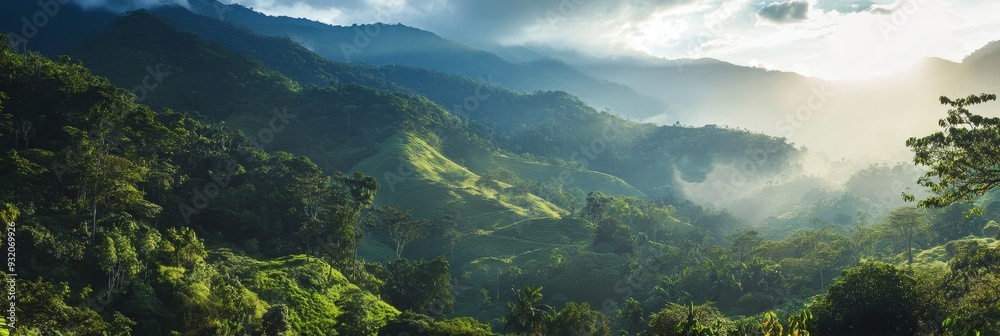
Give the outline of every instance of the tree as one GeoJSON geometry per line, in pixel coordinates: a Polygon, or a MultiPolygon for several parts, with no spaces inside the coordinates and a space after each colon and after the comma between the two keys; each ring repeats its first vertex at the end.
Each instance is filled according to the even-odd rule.
{"type": "Polygon", "coordinates": [[[493,335],[489,325],[481,323],[472,318],[466,317],[437,321],[428,316],[410,311],[405,311],[396,317],[379,330],[378,336],[422,335],[435,336],[489,336],[493,335]]]}
{"type": "Polygon", "coordinates": [[[649,316],[649,330],[653,335],[672,336],[693,336],[724,334],[734,328],[734,324],[723,316],[719,310],[710,303],[696,306],[692,303],[686,306],[671,303],[660,311],[649,316]]]}
{"type": "Polygon", "coordinates": [[[912,335],[917,331],[920,307],[919,296],[916,290],[916,281],[910,273],[893,265],[879,262],[871,262],[844,271],[840,277],[830,287],[826,297],[814,305],[815,327],[818,334],[827,335],[912,335]]]}
{"type": "MultiPolygon", "coordinates": [[[[918,180],[919,184],[929,188],[935,195],[920,201],[918,206],[927,207],[942,207],[958,201],[970,201],[1000,185],[1000,118],[979,116],[971,113],[966,107],[997,100],[996,94],[980,94],[954,100],[941,96],[940,103],[951,107],[946,118],[939,120],[939,125],[943,130],[921,138],[909,138],[905,144],[914,151],[914,164],[929,166],[931,170],[918,180]]],[[[904,199],[912,201],[916,198],[912,195],[904,195],[904,199]]]]}
{"type": "Polygon", "coordinates": [[[402,211],[398,206],[384,206],[375,210],[376,214],[376,226],[387,230],[391,239],[396,243],[396,258],[400,258],[406,245],[413,240],[425,237],[427,233],[425,229],[431,226],[431,222],[425,219],[413,219],[411,215],[411,210],[402,211]]]}
{"type": "Polygon", "coordinates": [[[470,317],[460,317],[452,319],[440,321],[433,323],[430,329],[430,336],[489,336],[493,335],[490,326],[487,324],[481,323],[470,317]]]}
{"type": "Polygon", "coordinates": [[[70,296],[70,289],[67,283],[54,284],[47,282],[40,278],[35,280],[23,279],[18,280],[17,324],[19,328],[33,329],[41,334],[56,334],[71,331],[84,335],[103,335],[110,326],[91,306],[81,305],[73,308],[64,301],[70,296]]]}
{"type": "Polygon", "coordinates": [[[366,213],[363,212],[373,205],[375,197],[380,186],[377,179],[371,176],[367,176],[359,172],[350,175],[346,175],[339,173],[334,176],[334,180],[340,184],[343,188],[334,188],[338,192],[335,196],[335,202],[342,204],[347,204],[346,209],[337,209],[338,216],[346,222],[352,224],[349,232],[352,245],[353,259],[357,259],[357,249],[361,245],[364,235],[366,213]]]}
{"type": "Polygon", "coordinates": [[[626,328],[631,332],[636,333],[642,329],[643,325],[643,311],[640,302],[635,299],[630,297],[625,303],[625,307],[620,310],[619,314],[625,324],[626,328]]]}
{"type": "Polygon", "coordinates": [[[765,242],[757,230],[749,229],[740,232],[735,235],[730,249],[735,256],[736,260],[743,262],[747,261],[753,249],[765,242]]]}
{"type": "Polygon", "coordinates": [[[502,200],[501,195],[501,191],[503,191],[503,187],[499,183],[498,181],[492,178],[484,176],[480,176],[475,182],[475,186],[482,189],[492,190],[496,192],[496,196],[498,200],[502,200]]]}
{"type": "Polygon", "coordinates": [[[6,227],[8,224],[16,222],[20,215],[20,211],[15,205],[8,203],[4,202],[0,202],[0,223],[6,227]]]}
{"type": "Polygon", "coordinates": [[[378,335],[383,336],[416,335],[425,335],[434,321],[431,317],[408,310],[402,313],[391,320],[379,330],[378,335]]]}
{"type": "Polygon", "coordinates": [[[569,218],[573,218],[579,205],[579,202],[577,198],[573,193],[568,191],[564,191],[560,189],[555,197],[556,200],[558,200],[559,204],[565,208],[569,213],[569,218]]]}
{"type": "Polygon", "coordinates": [[[349,196],[353,206],[358,209],[371,206],[373,204],[376,193],[380,187],[377,179],[371,176],[367,176],[359,172],[350,175],[337,174],[334,178],[346,187],[349,196]]]}
{"type": "Polygon", "coordinates": [[[441,318],[452,311],[454,304],[454,300],[451,290],[451,278],[449,272],[449,263],[444,257],[440,256],[428,261],[422,260],[415,262],[405,259],[398,259],[389,263],[386,269],[385,283],[382,288],[382,293],[389,303],[401,310],[412,310],[436,318],[441,318]]]}
{"type": "Polygon", "coordinates": [[[441,241],[446,243],[443,247],[447,249],[450,258],[454,256],[454,249],[462,237],[462,234],[458,231],[459,223],[459,218],[457,214],[453,212],[439,212],[436,222],[432,230],[432,236],[437,237],[441,241]]]}
{"type": "Polygon", "coordinates": [[[915,208],[909,207],[905,207],[894,210],[886,219],[886,225],[897,233],[901,240],[905,241],[908,264],[912,265],[913,261],[912,251],[913,239],[919,229],[925,226],[922,214],[915,208]]]}
{"type": "Polygon", "coordinates": [[[308,221],[319,221],[319,216],[329,194],[328,187],[330,183],[330,178],[322,175],[322,172],[316,165],[309,162],[308,172],[295,176],[291,188],[296,192],[296,196],[301,200],[303,212],[306,216],[308,221]]]}
{"type": "Polygon", "coordinates": [[[186,227],[180,227],[178,228],[171,228],[167,229],[166,239],[169,244],[167,250],[173,253],[173,260],[175,264],[188,268],[193,268],[207,256],[207,252],[204,243],[196,234],[193,229],[186,227]]]}
{"type": "Polygon", "coordinates": [[[115,129],[133,108],[125,99],[116,95],[108,101],[92,106],[84,118],[90,118],[94,128],[87,132],[72,126],[66,126],[62,129],[73,138],[78,147],[74,153],[69,147],[65,150],[68,160],[80,173],[80,191],[81,199],[89,199],[92,216],[93,230],[91,234],[92,240],[96,240],[98,211],[99,205],[118,205],[125,210],[138,205],[156,208],[153,213],[158,212],[159,207],[144,200],[144,192],[136,185],[144,179],[149,170],[146,166],[129,160],[127,155],[116,155],[120,143],[126,140],[122,133],[115,129]]]}
{"type": "Polygon", "coordinates": [[[583,210],[585,217],[593,223],[598,223],[604,220],[605,217],[609,215],[611,198],[606,196],[600,192],[589,192],[586,199],[586,204],[583,210]]]}
{"type": "Polygon", "coordinates": [[[337,328],[338,334],[349,335],[376,335],[379,329],[384,326],[384,321],[380,321],[373,309],[377,301],[368,297],[362,291],[354,289],[343,294],[337,304],[344,312],[337,317],[337,328]]]}
{"type": "Polygon", "coordinates": [[[578,304],[574,302],[567,302],[564,308],[560,311],[552,318],[551,327],[548,332],[549,335],[568,336],[586,336],[593,335],[598,331],[597,324],[600,313],[591,309],[589,303],[578,304]]]}
{"type": "Polygon", "coordinates": [[[805,310],[797,314],[788,318],[787,327],[789,332],[785,332],[785,325],[782,324],[776,313],[771,311],[764,313],[764,321],[760,326],[760,332],[765,336],[803,335],[808,336],[809,334],[807,328],[809,320],[813,319],[812,314],[809,310],[805,310]]]}
{"type": "Polygon", "coordinates": [[[606,218],[597,223],[595,231],[595,236],[592,245],[593,249],[598,252],[611,252],[619,254],[630,254],[634,252],[637,244],[636,239],[631,233],[629,227],[623,224],[616,218],[606,218]]]}
{"type": "Polygon", "coordinates": [[[505,323],[504,330],[510,332],[521,335],[545,335],[547,327],[552,315],[553,308],[539,303],[542,299],[541,286],[526,286],[520,291],[513,289],[515,296],[515,301],[508,303],[509,312],[505,317],[505,323]]]}
{"type": "Polygon", "coordinates": [[[1000,289],[1000,248],[991,246],[977,241],[955,243],[955,255],[949,262],[950,274],[944,279],[944,283],[949,284],[949,291],[942,295],[950,299],[947,305],[949,309],[949,316],[943,322],[943,327],[957,335],[975,335],[979,331],[991,331],[1000,330],[1000,301],[996,294],[1000,289]]]}
{"type": "Polygon", "coordinates": [[[288,319],[289,311],[287,306],[283,304],[278,304],[269,308],[262,318],[262,325],[266,336],[283,336],[288,334],[291,329],[288,319]]]}
{"type": "Polygon", "coordinates": [[[111,322],[108,328],[108,335],[120,336],[129,335],[133,335],[132,328],[136,323],[118,311],[114,311],[111,322]]]}
{"type": "Polygon", "coordinates": [[[95,250],[98,264],[108,275],[107,297],[110,298],[121,291],[125,286],[128,277],[138,274],[143,267],[143,261],[156,250],[161,240],[159,232],[142,224],[132,221],[130,217],[116,214],[105,218],[104,222],[112,222],[106,226],[111,227],[98,240],[95,250]]]}
{"type": "Polygon", "coordinates": [[[305,160],[298,165],[304,173],[299,173],[294,177],[291,187],[301,201],[305,220],[295,234],[300,239],[306,243],[306,252],[327,257],[331,264],[342,266],[344,261],[352,261],[356,259],[357,247],[362,243],[364,226],[360,213],[372,204],[378,184],[373,178],[357,173],[349,176],[338,173],[333,179],[322,175],[322,170],[310,161],[305,160]],[[331,188],[331,181],[337,181],[331,188]]]}

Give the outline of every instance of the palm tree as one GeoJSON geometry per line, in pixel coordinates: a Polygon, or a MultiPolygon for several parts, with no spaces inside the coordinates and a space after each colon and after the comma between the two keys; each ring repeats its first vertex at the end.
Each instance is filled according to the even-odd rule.
{"type": "Polygon", "coordinates": [[[552,315],[553,307],[537,303],[542,299],[541,286],[527,286],[519,291],[512,288],[516,297],[516,301],[507,303],[510,311],[505,318],[506,321],[504,329],[509,332],[521,335],[543,335],[547,325],[552,315]]]}

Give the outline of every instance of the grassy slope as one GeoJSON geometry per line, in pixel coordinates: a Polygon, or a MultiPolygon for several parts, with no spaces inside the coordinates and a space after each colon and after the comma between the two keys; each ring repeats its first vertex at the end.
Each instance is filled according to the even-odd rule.
{"type": "Polygon", "coordinates": [[[568,218],[564,219],[550,218],[540,218],[521,221],[500,228],[491,232],[484,232],[466,237],[457,246],[456,262],[486,263],[492,265],[494,260],[506,264],[514,262],[515,258],[531,252],[546,251],[563,246],[588,246],[593,236],[594,228],[592,224],[583,220],[568,218]]]}
{"type": "MultiPolygon", "coordinates": [[[[477,175],[445,157],[417,136],[401,132],[382,143],[380,153],[359,163],[354,169],[376,176],[382,185],[376,202],[382,204],[405,204],[413,208],[415,215],[433,218],[439,211],[451,211],[459,217],[459,229],[463,234],[449,254],[453,274],[462,285],[461,294],[455,298],[462,303],[455,315],[470,315],[488,319],[503,312],[489,310],[503,305],[491,305],[487,314],[480,310],[478,290],[493,287],[498,269],[509,278],[508,269],[536,270],[546,264],[555,251],[581,251],[588,248],[593,238],[594,225],[584,220],[573,218],[561,218],[564,211],[530,194],[519,201],[508,195],[501,195],[502,201],[497,200],[491,191],[481,191],[474,185],[477,175]],[[400,170],[400,162],[406,163],[400,170]]],[[[386,261],[394,258],[392,248],[374,238],[366,239],[359,252],[367,261],[386,261]]],[[[591,263],[581,267],[601,273],[607,266],[621,262],[615,258],[594,256],[582,263],[591,263]]],[[[606,185],[617,185],[613,179],[602,179],[603,173],[581,172],[581,176],[585,175],[606,185]]],[[[500,157],[523,167],[533,168],[550,166],[500,157]]],[[[575,294],[574,289],[561,294],[568,299],[588,300],[592,298],[575,294]]],[[[617,183],[624,194],[631,193],[627,184],[617,183]]],[[[511,169],[514,165],[503,166],[520,174],[528,169],[511,169]]],[[[612,288],[603,281],[601,289],[612,288]]],[[[608,278],[617,279],[615,274],[607,274],[608,278]]],[[[539,169],[539,175],[548,173],[539,169]]]]}
{"type": "MultiPolygon", "coordinates": [[[[361,292],[361,298],[371,310],[370,314],[378,324],[383,324],[401,312],[371,293],[365,292],[347,280],[340,272],[321,260],[300,255],[293,255],[270,260],[259,260],[244,256],[236,255],[227,250],[218,250],[211,253],[208,261],[219,269],[239,277],[241,290],[252,292],[257,299],[257,314],[262,314],[270,305],[285,304],[289,307],[289,322],[294,330],[304,334],[325,334],[336,327],[336,318],[343,313],[344,300],[349,300],[348,293],[361,292]]],[[[185,269],[177,267],[161,267],[161,273],[168,279],[180,282],[185,269]]]]}
{"type": "Polygon", "coordinates": [[[646,195],[631,185],[617,177],[609,174],[588,170],[565,167],[498,154],[483,154],[474,160],[470,160],[465,164],[471,171],[484,172],[492,169],[501,168],[512,171],[520,178],[542,182],[546,182],[560,179],[560,176],[568,176],[565,180],[564,188],[578,188],[585,191],[600,191],[608,195],[633,196],[646,199],[646,195]]]}
{"type": "Polygon", "coordinates": [[[379,178],[381,187],[376,200],[377,204],[392,204],[413,209],[415,217],[434,218],[442,211],[453,211],[468,226],[459,230],[489,229],[521,219],[535,217],[557,217],[565,211],[542,199],[529,195],[520,198],[502,197],[499,201],[493,192],[478,189],[474,185],[479,176],[453,162],[417,136],[401,133],[384,140],[378,154],[359,163],[354,169],[379,178]]]}
{"type": "MultiPolygon", "coordinates": [[[[923,250],[914,249],[914,266],[928,266],[944,265],[955,256],[955,245],[966,243],[980,243],[993,246],[1000,245],[1000,241],[990,238],[974,237],[970,236],[965,238],[951,241],[946,244],[937,246],[923,250]]],[[[900,253],[893,259],[902,264],[906,264],[906,253],[900,253]]]]}
{"type": "MultiPolygon", "coordinates": [[[[459,230],[466,232],[478,230],[491,231],[527,218],[557,218],[566,214],[565,210],[532,194],[516,196],[507,194],[497,195],[495,191],[482,189],[475,186],[478,175],[444,156],[416,135],[401,133],[391,137],[382,143],[378,154],[359,163],[354,169],[378,178],[381,185],[377,200],[378,204],[393,204],[413,209],[416,216],[433,219],[442,211],[453,211],[467,226],[459,230]]],[[[466,164],[480,172],[498,168],[510,169],[521,178],[539,181],[550,181],[566,171],[572,172],[572,187],[578,187],[584,190],[598,190],[611,194],[645,197],[642,193],[625,182],[610,175],[591,171],[573,169],[494,154],[482,154],[482,160],[469,160],[466,164]]]]}

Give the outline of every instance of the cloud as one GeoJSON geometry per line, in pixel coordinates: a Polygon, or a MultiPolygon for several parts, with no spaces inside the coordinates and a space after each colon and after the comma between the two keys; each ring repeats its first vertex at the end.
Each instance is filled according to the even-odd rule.
{"type": "Polygon", "coordinates": [[[884,15],[889,15],[893,13],[894,11],[893,9],[887,6],[876,5],[871,7],[866,11],[873,14],[884,15]]]}
{"type": "Polygon", "coordinates": [[[455,38],[469,40],[532,40],[543,39],[551,35],[561,35],[558,31],[567,32],[575,31],[579,33],[589,30],[599,34],[626,28],[621,25],[631,23],[637,25],[648,20],[665,11],[675,10],[698,2],[698,0],[637,0],[622,2],[614,2],[579,0],[516,0],[462,1],[452,0],[445,6],[451,10],[447,20],[442,20],[435,15],[420,18],[419,24],[435,31],[450,32],[455,38]]]}
{"type": "Polygon", "coordinates": [[[615,1],[577,0],[348,0],[340,1],[318,0],[221,0],[225,2],[235,2],[272,15],[306,16],[314,20],[332,24],[345,25],[376,22],[399,23],[430,31],[451,39],[474,44],[478,42],[494,43],[498,42],[506,45],[543,44],[561,48],[601,44],[594,50],[611,50],[615,48],[628,48],[640,39],[658,40],[652,35],[670,39],[677,31],[651,31],[660,27],[685,27],[686,23],[675,18],[683,16],[685,20],[692,9],[707,12],[718,8],[722,0],[637,0],[615,1]]]}
{"type": "MultiPolygon", "coordinates": [[[[880,60],[871,56],[870,50],[894,50],[896,54],[919,56],[960,57],[1000,35],[1000,19],[995,14],[1000,6],[995,0],[636,0],[610,1],[584,0],[219,0],[225,3],[237,3],[267,14],[303,17],[330,24],[345,25],[378,22],[399,23],[429,31],[450,39],[476,47],[489,48],[495,45],[524,46],[551,54],[578,53],[592,59],[651,55],[670,59],[707,57],[744,65],[755,59],[775,69],[790,71],[812,70],[812,75],[828,78],[857,78],[887,71],[879,67],[857,66],[869,59],[880,60]],[[887,14],[906,13],[910,22],[903,26],[875,13],[887,14]],[[896,29],[886,41],[878,29],[884,22],[893,23],[896,29]],[[951,37],[928,40],[925,34],[940,30],[951,37]],[[958,19],[940,18],[952,15],[958,19]],[[809,58],[818,53],[824,57],[809,58]]],[[[111,2],[115,0],[73,0],[81,2],[111,2]]]]}
{"type": "Polygon", "coordinates": [[[831,0],[829,1],[822,1],[817,3],[815,7],[827,11],[836,11],[840,13],[857,13],[870,11],[872,8],[880,6],[868,0],[861,0],[841,1],[831,0]]]}
{"type": "Polygon", "coordinates": [[[784,2],[771,3],[759,10],[757,14],[759,18],[778,24],[782,24],[805,21],[809,18],[810,3],[798,0],[789,0],[784,2]]]}
{"type": "Polygon", "coordinates": [[[893,3],[884,5],[872,5],[866,12],[879,15],[890,15],[898,11],[903,10],[911,11],[919,8],[923,0],[898,0],[893,3]]]}
{"type": "Polygon", "coordinates": [[[85,10],[100,9],[118,13],[142,9],[149,9],[162,6],[172,5],[181,6],[186,8],[190,8],[189,0],[72,0],[85,10]]]}

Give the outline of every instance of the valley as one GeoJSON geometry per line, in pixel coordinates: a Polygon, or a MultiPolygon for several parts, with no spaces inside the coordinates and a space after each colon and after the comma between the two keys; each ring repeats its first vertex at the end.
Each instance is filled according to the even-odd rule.
{"type": "MultiPolygon", "coordinates": [[[[1000,302],[988,294],[997,288],[1000,250],[995,169],[998,120],[993,116],[996,80],[996,42],[956,62],[928,58],[909,72],[863,80],[829,80],[708,59],[592,58],[538,47],[535,59],[520,61],[511,56],[529,50],[498,47],[486,51],[404,24],[331,25],[302,18],[268,15],[243,5],[204,0],[120,12],[57,2],[58,13],[30,39],[4,39],[0,58],[0,220],[18,225],[18,274],[3,277],[17,283],[17,327],[0,328],[10,335],[531,335],[991,335],[999,331],[1000,302]]],[[[38,10],[39,3],[5,3],[0,32],[20,32],[20,18],[38,10]]]]}

